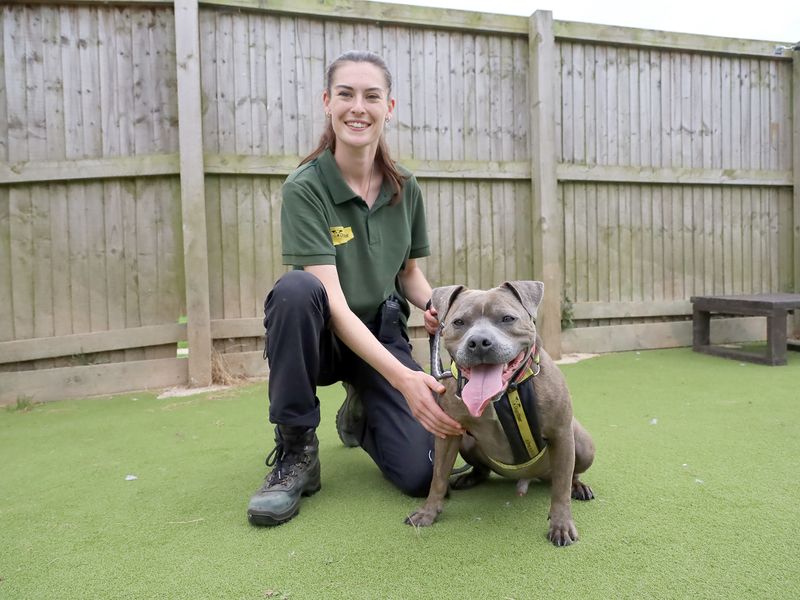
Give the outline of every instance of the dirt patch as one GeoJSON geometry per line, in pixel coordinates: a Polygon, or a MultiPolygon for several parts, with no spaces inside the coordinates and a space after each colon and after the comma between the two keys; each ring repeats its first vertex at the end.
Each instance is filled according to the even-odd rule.
{"type": "Polygon", "coordinates": [[[177,397],[184,397],[209,392],[214,392],[227,389],[230,386],[220,385],[211,385],[213,386],[201,387],[176,387],[165,390],[159,395],[158,394],[157,399],[161,399],[177,397]]]}
{"type": "Polygon", "coordinates": [[[564,354],[561,359],[554,361],[557,364],[573,364],[593,357],[598,356],[598,354],[586,353],[574,353],[570,354],[564,354]]]}

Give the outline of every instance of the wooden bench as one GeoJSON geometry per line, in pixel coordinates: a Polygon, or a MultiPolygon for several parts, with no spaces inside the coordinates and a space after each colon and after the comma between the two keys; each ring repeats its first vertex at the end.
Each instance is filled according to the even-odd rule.
{"type": "Polygon", "coordinates": [[[800,308],[800,294],[784,293],[722,296],[694,296],[690,299],[693,305],[693,351],[773,366],[783,365],[787,364],[786,355],[787,347],[800,351],[800,341],[787,340],[787,313],[800,308]],[[712,313],[739,316],[763,316],[767,318],[767,346],[765,355],[721,346],[710,345],[710,319],[712,313]]]}

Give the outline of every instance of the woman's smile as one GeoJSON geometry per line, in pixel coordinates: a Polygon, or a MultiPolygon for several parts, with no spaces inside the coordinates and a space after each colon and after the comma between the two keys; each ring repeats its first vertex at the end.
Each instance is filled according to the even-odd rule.
{"type": "Polygon", "coordinates": [[[344,122],[351,128],[357,130],[363,130],[370,126],[370,123],[362,120],[351,120],[344,122]]]}

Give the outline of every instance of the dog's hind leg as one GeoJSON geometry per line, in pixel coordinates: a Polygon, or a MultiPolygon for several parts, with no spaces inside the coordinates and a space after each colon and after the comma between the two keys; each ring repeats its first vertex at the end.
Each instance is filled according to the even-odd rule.
{"type": "Polygon", "coordinates": [[[452,489],[459,490],[465,490],[479,485],[488,479],[491,471],[487,468],[473,465],[471,471],[457,477],[451,484],[452,489]]]}
{"type": "Polygon", "coordinates": [[[592,500],[595,496],[590,486],[580,481],[579,475],[583,473],[590,467],[593,462],[595,454],[595,449],[593,441],[588,433],[577,420],[573,419],[573,431],[575,439],[575,451],[576,455],[574,472],[572,479],[572,483],[571,498],[579,500],[592,500]]]}
{"type": "Polygon", "coordinates": [[[576,473],[573,477],[572,481],[571,498],[578,500],[587,501],[593,499],[595,496],[590,486],[580,481],[576,473]]]}

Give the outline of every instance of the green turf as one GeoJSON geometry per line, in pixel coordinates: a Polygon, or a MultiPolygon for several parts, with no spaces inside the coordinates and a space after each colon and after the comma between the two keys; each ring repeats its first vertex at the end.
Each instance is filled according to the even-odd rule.
{"type": "Polygon", "coordinates": [[[289,599],[678,598],[797,598],[799,591],[800,512],[796,479],[800,457],[800,355],[792,353],[787,367],[765,367],[695,354],[686,349],[608,355],[563,367],[573,394],[576,414],[596,439],[597,461],[585,478],[599,497],[593,502],[572,504],[581,540],[570,548],[555,548],[546,540],[548,487],[533,484],[527,497],[516,498],[513,483],[496,479],[475,490],[453,493],[438,524],[420,531],[403,524],[403,519],[420,501],[404,497],[384,481],[363,451],[341,447],[332,422],[343,393],[338,385],[321,391],[324,422],[320,429],[323,489],[304,503],[298,518],[278,528],[249,527],[245,516],[246,500],[264,476],[263,458],[272,445],[266,421],[265,383],[209,395],[159,400],[149,393],[56,403],[0,412],[0,598],[285,598],[289,599]]]}

